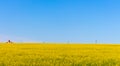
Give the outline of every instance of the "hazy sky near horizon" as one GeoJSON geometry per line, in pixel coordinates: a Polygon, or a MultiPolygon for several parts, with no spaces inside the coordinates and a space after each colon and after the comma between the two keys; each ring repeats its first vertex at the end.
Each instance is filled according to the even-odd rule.
{"type": "Polygon", "coordinates": [[[0,0],[0,41],[5,41],[9,39],[14,40],[12,41],[27,42],[29,41],[34,42],[32,41],[41,42],[66,42],[71,41],[69,42],[84,43],[94,43],[96,39],[100,43],[120,43],[120,0],[0,0]]]}

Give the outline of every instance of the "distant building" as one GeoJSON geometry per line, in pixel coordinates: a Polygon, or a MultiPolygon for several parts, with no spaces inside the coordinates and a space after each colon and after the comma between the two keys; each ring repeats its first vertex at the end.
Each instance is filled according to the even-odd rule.
{"type": "Polygon", "coordinates": [[[8,40],[7,43],[14,43],[10,40],[8,40]]]}

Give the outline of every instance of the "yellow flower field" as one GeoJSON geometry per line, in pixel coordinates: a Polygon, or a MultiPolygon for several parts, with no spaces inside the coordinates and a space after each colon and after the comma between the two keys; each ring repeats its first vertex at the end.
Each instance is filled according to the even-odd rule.
{"type": "Polygon", "coordinates": [[[120,45],[118,44],[66,44],[44,43],[45,44],[39,43],[12,43],[14,44],[1,43],[0,46],[0,66],[120,66],[120,45]]]}

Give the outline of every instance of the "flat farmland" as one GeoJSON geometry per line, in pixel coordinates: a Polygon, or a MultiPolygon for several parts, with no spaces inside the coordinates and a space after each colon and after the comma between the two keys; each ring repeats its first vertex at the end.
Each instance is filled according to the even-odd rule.
{"type": "Polygon", "coordinates": [[[120,66],[120,45],[118,44],[71,44],[49,43],[15,43],[11,44],[5,43],[0,43],[0,66],[120,66]]]}

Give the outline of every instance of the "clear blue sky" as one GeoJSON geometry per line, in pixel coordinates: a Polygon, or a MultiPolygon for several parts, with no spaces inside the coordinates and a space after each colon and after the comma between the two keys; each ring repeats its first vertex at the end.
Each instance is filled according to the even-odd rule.
{"type": "Polygon", "coordinates": [[[0,41],[5,41],[9,39],[10,39],[14,41],[21,41],[25,42],[30,41],[35,41],[39,42],[43,41],[48,42],[64,42],[71,41],[69,42],[90,43],[94,43],[95,40],[98,40],[98,42],[103,43],[120,43],[120,0],[0,0],[0,41]]]}

